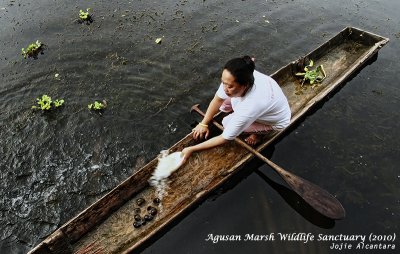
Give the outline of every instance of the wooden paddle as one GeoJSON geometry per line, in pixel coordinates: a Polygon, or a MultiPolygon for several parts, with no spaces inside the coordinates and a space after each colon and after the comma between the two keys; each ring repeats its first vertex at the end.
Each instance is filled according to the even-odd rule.
{"type": "MultiPolygon", "coordinates": [[[[329,218],[338,220],[339,219],[343,219],[345,216],[345,211],[343,207],[339,201],[329,193],[325,190],[314,184],[308,181],[285,170],[268,159],[261,154],[239,138],[233,139],[240,145],[245,148],[267,164],[274,169],[291,188],[300,196],[312,207],[317,211],[323,215],[329,218]]],[[[196,104],[190,109],[195,111],[204,117],[205,114],[198,108],[199,104],[196,104]]],[[[212,123],[221,130],[223,130],[223,126],[222,126],[217,122],[213,119],[212,123]]]]}

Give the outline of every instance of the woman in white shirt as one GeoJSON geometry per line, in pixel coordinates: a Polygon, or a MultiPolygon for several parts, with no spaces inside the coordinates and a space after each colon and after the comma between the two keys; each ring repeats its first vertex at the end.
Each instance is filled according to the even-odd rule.
{"type": "Polygon", "coordinates": [[[223,119],[224,130],[222,134],[199,144],[185,148],[182,152],[185,161],[193,152],[211,148],[232,140],[243,132],[250,135],[244,140],[251,145],[256,145],[260,140],[260,135],[272,130],[281,130],[290,124],[291,112],[288,102],[279,85],[270,77],[255,70],[255,65],[254,60],[248,56],[243,57],[232,59],[225,64],[221,78],[222,82],[212,101],[211,101],[203,119],[193,130],[193,137],[196,139],[207,139],[209,134],[208,124],[211,122],[213,117],[219,110],[232,113],[223,119]]]}

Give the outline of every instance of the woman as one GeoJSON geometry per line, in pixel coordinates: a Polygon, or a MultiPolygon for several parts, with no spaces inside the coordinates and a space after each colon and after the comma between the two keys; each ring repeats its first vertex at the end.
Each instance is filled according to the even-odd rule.
{"type": "Polygon", "coordinates": [[[244,140],[251,145],[256,145],[261,139],[260,135],[264,134],[272,130],[281,130],[290,124],[291,111],[288,102],[279,85],[270,77],[255,70],[255,65],[254,60],[248,56],[232,59],[226,63],[223,69],[220,86],[209,106],[202,121],[193,129],[193,137],[196,139],[208,138],[209,133],[208,124],[212,121],[213,117],[219,110],[232,113],[225,117],[222,122],[224,129],[222,134],[197,145],[184,148],[182,152],[185,161],[190,157],[193,152],[211,148],[225,143],[232,140],[243,132],[250,135],[244,140]]]}

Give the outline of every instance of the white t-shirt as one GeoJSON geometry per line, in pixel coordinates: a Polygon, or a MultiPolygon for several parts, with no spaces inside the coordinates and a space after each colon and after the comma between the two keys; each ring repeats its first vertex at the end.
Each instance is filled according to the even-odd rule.
{"type": "MultiPolygon", "coordinates": [[[[233,110],[232,117],[222,133],[222,135],[225,139],[230,140],[234,139],[254,122],[257,122],[270,125],[277,130],[285,128],[289,125],[291,117],[291,111],[287,99],[279,85],[270,77],[257,71],[254,71],[254,86],[246,93],[244,97],[235,97],[231,98],[231,102],[233,110]]],[[[227,99],[229,97],[225,94],[222,82],[216,94],[216,95],[223,99],[227,99]]]]}

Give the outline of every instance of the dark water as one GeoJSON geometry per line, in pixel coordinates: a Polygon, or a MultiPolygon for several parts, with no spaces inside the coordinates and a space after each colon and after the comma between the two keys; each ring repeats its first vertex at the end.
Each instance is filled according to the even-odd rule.
{"type": "MultiPolygon", "coordinates": [[[[205,240],[209,234],[232,235],[281,233],[342,234],[399,234],[400,205],[399,136],[399,78],[400,2],[396,0],[374,1],[167,1],[45,1],[2,1],[0,5],[0,197],[0,253],[25,253],[54,230],[114,187],[161,150],[169,147],[190,131],[194,119],[187,111],[193,103],[206,104],[217,88],[221,67],[229,58],[246,54],[256,56],[258,70],[270,73],[313,49],[347,26],[354,26],[391,38],[390,43],[381,50],[377,59],[346,83],[343,88],[294,129],[269,152],[273,161],[330,191],[342,202],[347,212],[346,219],[334,222],[324,219],[307,209],[282,185],[282,181],[268,168],[255,161],[246,167],[246,173],[232,180],[147,248],[145,253],[341,253],[328,248],[332,242],[315,241],[307,243],[283,241],[263,242],[246,241],[212,243],[205,240]],[[31,111],[31,107],[42,94],[65,99],[65,107],[49,114],[31,111]],[[37,60],[22,58],[20,49],[38,39],[48,46],[37,60]],[[87,105],[97,99],[107,99],[109,106],[101,116],[87,111],[87,105]],[[75,23],[79,10],[93,8],[94,22],[89,25],[75,23]],[[160,37],[164,38],[160,45],[153,42],[160,37]]],[[[342,250],[343,253],[364,253],[356,250],[342,250]]],[[[390,253],[398,252],[400,244],[396,239],[396,250],[390,253]]]]}

